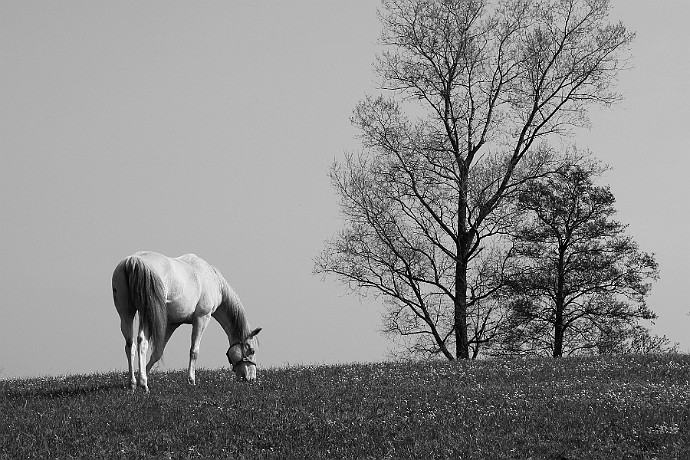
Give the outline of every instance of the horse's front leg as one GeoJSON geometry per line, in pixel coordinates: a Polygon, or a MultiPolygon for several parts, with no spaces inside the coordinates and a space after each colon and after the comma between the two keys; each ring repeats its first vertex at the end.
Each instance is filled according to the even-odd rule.
{"type": "Polygon", "coordinates": [[[190,354],[188,373],[188,380],[190,384],[195,385],[195,366],[199,351],[201,338],[210,320],[210,315],[195,317],[192,326],[192,332],[190,354]]]}

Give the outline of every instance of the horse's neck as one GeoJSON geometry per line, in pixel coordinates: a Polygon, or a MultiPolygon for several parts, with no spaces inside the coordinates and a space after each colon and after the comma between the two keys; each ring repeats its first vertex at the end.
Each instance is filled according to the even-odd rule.
{"type": "Polygon", "coordinates": [[[227,335],[229,344],[231,344],[235,341],[234,334],[230,325],[229,317],[226,310],[225,304],[222,302],[212,315],[217,321],[221,326],[227,335]]]}
{"type": "Polygon", "coordinates": [[[247,332],[248,328],[244,314],[244,310],[239,298],[223,279],[221,285],[222,299],[213,316],[219,323],[226,333],[230,345],[237,341],[242,340],[247,332]]]}

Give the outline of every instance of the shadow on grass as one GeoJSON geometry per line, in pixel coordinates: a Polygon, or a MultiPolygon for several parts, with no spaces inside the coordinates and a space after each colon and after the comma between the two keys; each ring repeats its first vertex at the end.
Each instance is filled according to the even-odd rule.
{"type": "Polygon", "coordinates": [[[48,399],[88,395],[116,390],[129,390],[119,375],[117,378],[101,379],[85,379],[81,381],[77,379],[50,379],[44,380],[37,384],[35,380],[28,381],[18,380],[10,380],[0,382],[0,396],[9,399],[48,399]]]}

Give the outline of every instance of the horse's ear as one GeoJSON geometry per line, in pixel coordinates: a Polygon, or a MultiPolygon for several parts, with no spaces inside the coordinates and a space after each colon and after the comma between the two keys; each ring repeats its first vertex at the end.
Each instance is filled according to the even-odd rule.
{"type": "Polygon", "coordinates": [[[249,337],[250,338],[252,338],[256,336],[262,329],[263,328],[257,328],[250,332],[249,337]]]}

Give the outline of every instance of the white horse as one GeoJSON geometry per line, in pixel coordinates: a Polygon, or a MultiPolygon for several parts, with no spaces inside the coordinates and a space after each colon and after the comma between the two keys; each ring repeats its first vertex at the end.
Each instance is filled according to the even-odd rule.
{"type": "Polygon", "coordinates": [[[147,374],[155,363],[162,357],[164,348],[173,332],[183,323],[192,324],[191,345],[188,372],[188,382],[195,385],[195,367],[202,335],[212,316],[218,321],[227,335],[230,345],[226,354],[234,372],[239,380],[248,381],[256,380],[256,371],[254,338],[262,328],[250,330],[240,299],[217,269],[192,253],[174,259],[154,252],[139,252],[120,261],[113,273],[112,282],[114,303],[121,320],[121,330],[125,340],[125,350],[128,361],[130,388],[135,389],[137,384],[148,392],[147,374]],[[139,329],[137,337],[137,347],[132,347],[135,334],[134,319],[137,311],[139,315],[139,329]],[[135,361],[138,352],[139,380],[135,379],[135,361]],[[144,365],[150,343],[153,350],[148,364],[144,365]]]}

